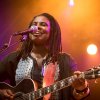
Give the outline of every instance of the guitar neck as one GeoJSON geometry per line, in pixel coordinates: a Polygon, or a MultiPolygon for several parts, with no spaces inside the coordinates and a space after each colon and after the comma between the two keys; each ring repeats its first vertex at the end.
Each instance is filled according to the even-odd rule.
{"type": "Polygon", "coordinates": [[[52,85],[42,88],[38,89],[38,90],[31,93],[31,94],[33,97],[33,99],[37,99],[43,97],[45,95],[50,94],[48,93],[53,93],[54,92],[62,89],[71,85],[74,79],[74,76],[72,76],[67,78],[66,78],[60,81],[56,82],[52,85]]]}

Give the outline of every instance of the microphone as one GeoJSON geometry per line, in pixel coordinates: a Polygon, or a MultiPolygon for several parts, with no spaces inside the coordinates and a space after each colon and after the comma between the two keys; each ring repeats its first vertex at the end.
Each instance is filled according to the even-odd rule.
{"type": "Polygon", "coordinates": [[[22,35],[22,36],[28,34],[32,32],[36,32],[37,30],[37,26],[31,26],[30,28],[23,31],[13,33],[13,36],[22,35]]]}

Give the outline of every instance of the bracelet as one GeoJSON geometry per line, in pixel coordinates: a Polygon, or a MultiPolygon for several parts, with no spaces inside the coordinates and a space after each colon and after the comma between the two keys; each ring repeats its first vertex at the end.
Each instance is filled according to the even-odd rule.
{"type": "Polygon", "coordinates": [[[74,100],[82,100],[87,97],[90,93],[90,91],[88,87],[88,85],[85,89],[81,90],[74,89],[73,92],[74,100]]]}
{"type": "Polygon", "coordinates": [[[75,89],[76,93],[86,93],[88,90],[88,85],[85,89],[81,90],[79,90],[75,89]]]}

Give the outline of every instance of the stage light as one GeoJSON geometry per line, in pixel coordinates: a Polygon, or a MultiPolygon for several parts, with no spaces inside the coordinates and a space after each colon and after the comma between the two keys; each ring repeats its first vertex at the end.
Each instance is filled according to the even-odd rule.
{"type": "Polygon", "coordinates": [[[70,6],[74,6],[74,0],[70,0],[69,3],[70,6]]]}
{"type": "Polygon", "coordinates": [[[91,44],[89,45],[88,45],[87,49],[87,53],[91,55],[95,55],[97,52],[97,46],[95,44],[91,44]]]}

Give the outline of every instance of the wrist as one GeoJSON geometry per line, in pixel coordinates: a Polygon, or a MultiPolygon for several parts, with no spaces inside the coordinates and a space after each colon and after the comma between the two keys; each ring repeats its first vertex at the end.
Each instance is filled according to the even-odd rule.
{"type": "Polygon", "coordinates": [[[87,87],[81,90],[79,90],[75,89],[76,93],[86,93],[88,91],[89,87],[87,85],[87,87]]]}
{"type": "Polygon", "coordinates": [[[90,90],[89,87],[84,88],[83,90],[79,90],[75,89],[73,91],[73,95],[76,100],[81,100],[81,99],[86,97],[90,94],[90,90]]]}

